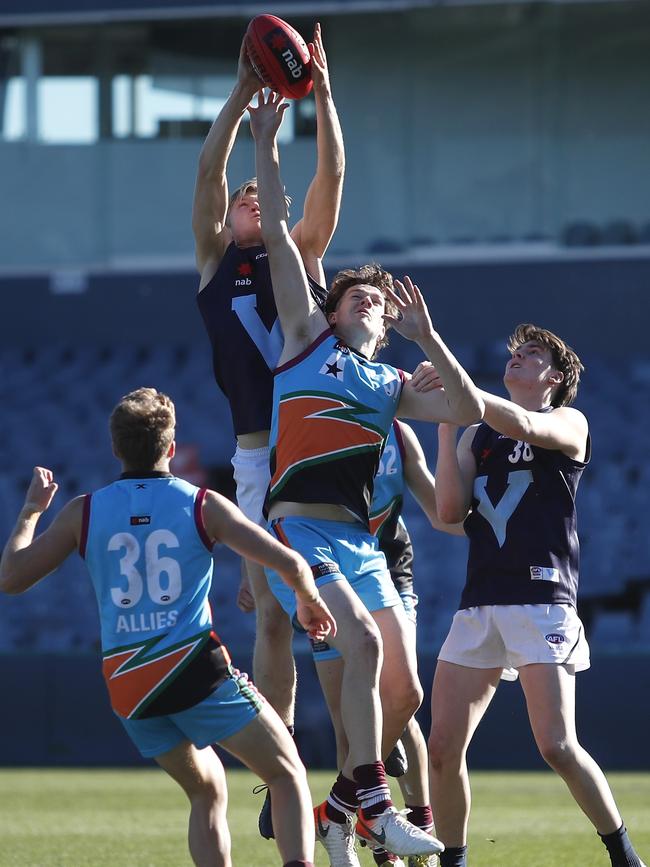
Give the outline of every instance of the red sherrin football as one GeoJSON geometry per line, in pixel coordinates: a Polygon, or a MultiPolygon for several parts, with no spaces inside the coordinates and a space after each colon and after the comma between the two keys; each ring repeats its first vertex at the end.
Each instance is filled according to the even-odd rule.
{"type": "Polygon", "coordinates": [[[298,32],[285,21],[273,15],[261,14],[252,19],[248,26],[245,38],[246,50],[256,73],[266,86],[290,99],[299,99],[307,95],[312,89],[311,62],[309,51],[306,44],[298,32]]]}

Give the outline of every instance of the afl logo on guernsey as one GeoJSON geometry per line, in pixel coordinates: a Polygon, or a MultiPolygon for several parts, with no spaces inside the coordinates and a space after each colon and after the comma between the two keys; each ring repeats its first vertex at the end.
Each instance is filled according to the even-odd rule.
{"type": "Polygon", "coordinates": [[[562,644],[565,640],[564,636],[556,633],[550,633],[545,636],[545,639],[551,644],[562,644]]]}

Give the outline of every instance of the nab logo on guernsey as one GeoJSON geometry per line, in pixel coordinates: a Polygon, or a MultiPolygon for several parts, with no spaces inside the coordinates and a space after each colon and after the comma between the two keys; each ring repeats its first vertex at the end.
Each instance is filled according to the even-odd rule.
{"type": "Polygon", "coordinates": [[[133,526],[148,525],[152,522],[150,516],[145,515],[141,516],[130,516],[130,525],[133,526]]]}
{"type": "Polygon", "coordinates": [[[555,633],[550,633],[545,636],[545,639],[551,644],[560,644],[565,641],[565,637],[559,634],[555,633]]]}

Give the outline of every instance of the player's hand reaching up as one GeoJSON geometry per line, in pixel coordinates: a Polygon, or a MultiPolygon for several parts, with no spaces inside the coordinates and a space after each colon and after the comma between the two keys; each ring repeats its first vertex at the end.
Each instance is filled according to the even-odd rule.
{"type": "Polygon", "coordinates": [[[58,484],[53,481],[53,474],[51,470],[38,466],[34,468],[32,479],[26,494],[25,501],[23,508],[36,513],[41,513],[47,510],[58,488],[58,484]]]}
{"type": "Polygon", "coordinates": [[[336,622],[328,607],[317,592],[315,598],[306,599],[297,593],[296,595],[297,609],[296,614],[298,621],[312,639],[317,640],[324,640],[328,635],[335,636],[337,631],[336,622]]]}
{"type": "Polygon", "coordinates": [[[265,139],[274,139],[281,124],[284,113],[290,104],[279,94],[269,90],[268,99],[261,88],[257,93],[258,99],[257,106],[249,105],[248,109],[250,116],[251,131],[254,137],[258,141],[265,139]]]}
{"type": "Polygon", "coordinates": [[[248,95],[251,100],[254,95],[263,85],[253,68],[246,48],[245,39],[244,39],[241,46],[238,63],[237,77],[239,85],[244,88],[248,95]]]}
{"type": "Polygon", "coordinates": [[[320,22],[315,25],[313,42],[307,43],[311,58],[312,79],[314,89],[329,92],[330,87],[329,74],[326,53],[323,45],[320,22]]]}
{"type": "Polygon", "coordinates": [[[419,342],[429,337],[433,332],[433,328],[427,307],[419,288],[412,281],[408,275],[404,277],[404,281],[394,280],[394,290],[388,290],[389,299],[395,309],[391,312],[387,312],[384,316],[385,321],[389,324],[401,335],[407,339],[419,342]]]}

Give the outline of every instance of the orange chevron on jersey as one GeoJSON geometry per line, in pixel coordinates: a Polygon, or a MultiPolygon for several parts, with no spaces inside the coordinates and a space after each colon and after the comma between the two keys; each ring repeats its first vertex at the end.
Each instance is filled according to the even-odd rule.
{"type": "Polygon", "coordinates": [[[152,653],[154,645],[158,644],[163,636],[128,647],[124,647],[108,652],[104,655],[102,669],[109,692],[112,707],[119,716],[127,718],[137,718],[139,712],[168,685],[170,681],[195,655],[211,634],[208,630],[185,640],[181,643],[152,653]]]}
{"type": "Polygon", "coordinates": [[[368,451],[381,451],[385,434],[379,427],[362,416],[371,414],[376,416],[377,410],[352,400],[324,392],[306,391],[286,394],[280,399],[278,411],[278,434],[275,450],[276,464],[271,483],[271,493],[276,494],[296,471],[306,466],[333,460],[353,454],[368,451]],[[279,453],[282,462],[276,462],[279,453]]]}
{"type": "Polygon", "coordinates": [[[392,499],[389,504],[379,511],[371,513],[369,517],[369,527],[371,535],[378,535],[381,529],[389,518],[390,518],[395,506],[398,501],[402,501],[399,496],[392,499]]]}

